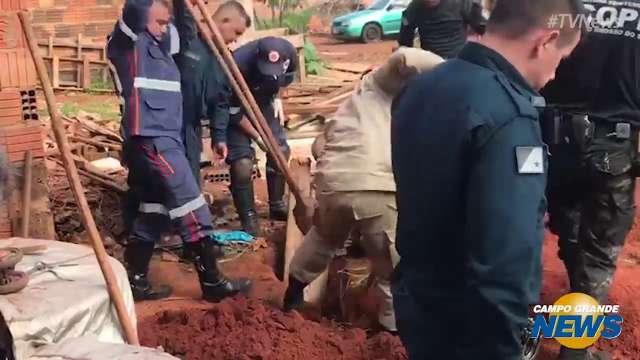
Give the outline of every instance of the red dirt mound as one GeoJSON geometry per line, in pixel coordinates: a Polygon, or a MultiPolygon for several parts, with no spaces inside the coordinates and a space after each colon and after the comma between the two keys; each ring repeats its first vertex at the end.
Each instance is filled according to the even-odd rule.
{"type": "Polygon", "coordinates": [[[344,329],[326,320],[321,323],[306,320],[297,313],[287,314],[279,310],[268,306],[257,300],[241,298],[234,298],[215,305],[208,309],[192,310],[166,310],[146,319],[139,325],[141,341],[144,345],[153,347],[162,346],[165,351],[186,360],[220,360],[259,359],[268,360],[293,359],[318,360],[322,359],[363,360],[393,360],[408,359],[399,339],[387,333],[381,333],[369,339],[362,329],[344,329]]]}

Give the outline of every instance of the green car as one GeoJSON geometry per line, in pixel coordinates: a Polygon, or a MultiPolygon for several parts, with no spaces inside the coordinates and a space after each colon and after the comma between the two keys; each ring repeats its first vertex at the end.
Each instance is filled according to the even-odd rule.
{"type": "Polygon", "coordinates": [[[398,34],[400,29],[402,14],[411,0],[376,0],[373,4],[366,9],[354,12],[335,18],[332,23],[331,33],[336,39],[349,40],[359,39],[366,43],[378,41],[387,36],[398,34]]]}

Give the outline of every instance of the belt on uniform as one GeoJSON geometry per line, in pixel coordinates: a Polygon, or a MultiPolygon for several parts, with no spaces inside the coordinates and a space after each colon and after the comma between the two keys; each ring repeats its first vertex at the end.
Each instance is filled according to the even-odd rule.
{"type": "Polygon", "coordinates": [[[626,139],[631,139],[635,137],[634,134],[637,134],[638,129],[632,127],[630,123],[624,122],[613,122],[598,120],[592,120],[592,138],[603,138],[626,139]]]}

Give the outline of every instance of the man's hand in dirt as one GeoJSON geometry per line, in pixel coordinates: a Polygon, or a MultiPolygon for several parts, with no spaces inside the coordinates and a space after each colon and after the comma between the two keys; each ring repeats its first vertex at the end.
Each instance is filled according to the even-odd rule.
{"type": "Polygon", "coordinates": [[[216,161],[219,163],[223,163],[228,155],[228,148],[226,143],[222,142],[220,143],[215,143],[213,146],[213,151],[216,156],[216,161]]]}
{"type": "Polygon", "coordinates": [[[296,201],[296,204],[293,210],[293,213],[296,224],[304,235],[308,233],[311,228],[313,224],[313,220],[316,208],[316,202],[314,198],[309,197],[305,197],[300,201],[296,201]]]}

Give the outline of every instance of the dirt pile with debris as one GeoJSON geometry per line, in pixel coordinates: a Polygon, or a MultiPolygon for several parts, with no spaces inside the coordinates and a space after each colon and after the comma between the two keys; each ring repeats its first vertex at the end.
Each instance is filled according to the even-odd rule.
{"type": "Polygon", "coordinates": [[[153,347],[161,346],[165,351],[186,360],[213,360],[262,359],[266,360],[299,359],[313,360],[318,359],[334,359],[355,360],[378,359],[393,360],[408,359],[399,338],[383,332],[369,339],[363,329],[344,329],[334,323],[325,320],[320,323],[305,319],[296,312],[288,314],[254,299],[234,298],[212,306],[208,309],[192,310],[167,310],[141,321],[139,326],[142,345],[153,347]]]}
{"type": "MultiPolygon", "coordinates": [[[[118,255],[120,246],[115,242],[122,240],[125,230],[121,213],[121,203],[120,194],[93,182],[86,178],[81,177],[88,203],[107,249],[111,255],[118,255]]],[[[54,210],[54,221],[57,240],[76,243],[89,243],[89,239],[81,222],[78,208],[65,173],[61,166],[49,171],[50,200],[54,210]]]]}

